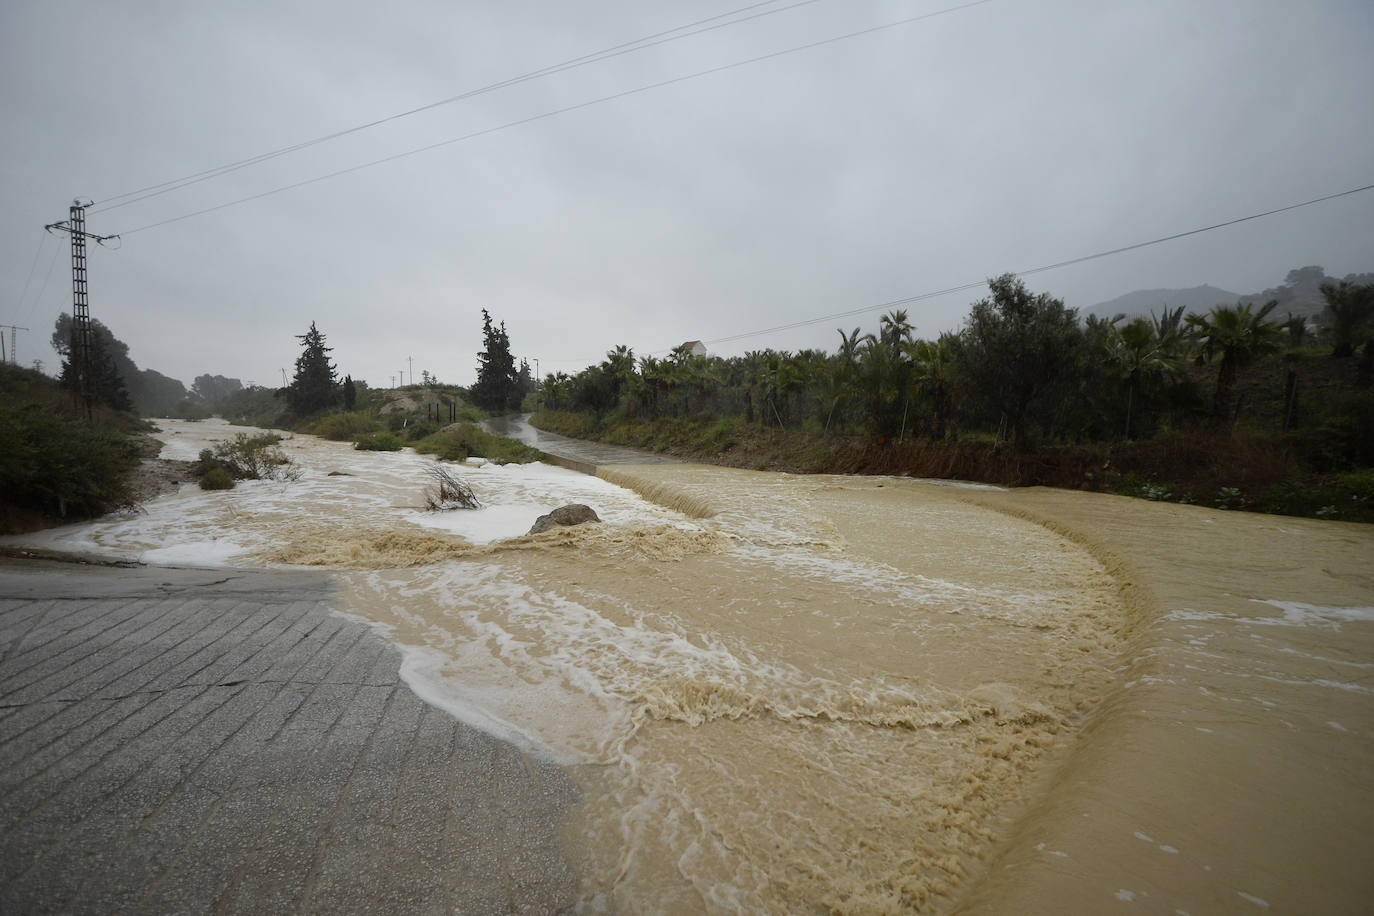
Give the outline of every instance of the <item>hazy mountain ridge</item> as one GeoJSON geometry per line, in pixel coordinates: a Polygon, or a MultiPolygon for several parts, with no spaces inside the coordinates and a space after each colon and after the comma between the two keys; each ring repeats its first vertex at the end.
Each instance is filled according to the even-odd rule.
{"type": "Polygon", "coordinates": [[[1239,302],[1261,305],[1271,300],[1279,302],[1270,319],[1283,321],[1291,314],[1296,317],[1318,318],[1325,309],[1325,301],[1320,291],[1322,283],[1337,283],[1343,280],[1356,284],[1374,283],[1374,273],[1351,273],[1342,278],[1328,276],[1322,267],[1313,265],[1290,270],[1282,283],[1275,287],[1252,293],[1235,293],[1205,284],[1193,288],[1140,290],[1079,310],[1082,315],[1095,315],[1109,319],[1123,313],[1129,318],[1162,314],[1163,308],[1183,306],[1188,313],[1205,313],[1217,305],[1233,305],[1239,302]]]}
{"type": "Polygon", "coordinates": [[[1082,315],[1095,315],[1109,319],[1118,314],[1124,314],[1129,318],[1161,314],[1164,309],[1183,306],[1187,312],[1205,312],[1217,304],[1233,304],[1243,297],[1239,294],[1205,284],[1200,286],[1183,289],[1156,289],[1135,291],[1081,310],[1082,315]]]}

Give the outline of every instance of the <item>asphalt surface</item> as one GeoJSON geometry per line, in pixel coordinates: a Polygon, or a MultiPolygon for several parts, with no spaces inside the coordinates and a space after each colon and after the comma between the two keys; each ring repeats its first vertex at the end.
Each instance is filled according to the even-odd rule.
{"type": "Polygon", "coordinates": [[[0,557],[0,913],[261,913],[272,912],[461,913],[559,912],[575,904],[578,886],[558,843],[557,828],[577,796],[563,771],[465,725],[419,699],[398,677],[401,654],[366,625],[329,612],[330,579],[325,574],[267,571],[116,568],[0,557]]]}

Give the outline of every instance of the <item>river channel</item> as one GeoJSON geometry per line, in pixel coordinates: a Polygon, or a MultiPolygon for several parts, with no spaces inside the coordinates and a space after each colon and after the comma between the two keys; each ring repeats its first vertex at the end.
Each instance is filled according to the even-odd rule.
{"type": "MultiPolygon", "coordinates": [[[[598,470],[596,477],[549,465],[457,467],[485,508],[436,514],[422,509],[428,459],[407,451],[379,455],[300,435],[281,443],[301,476],[208,493],[187,484],[137,513],[26,538],[36,544],[191,565],[330,567],[338,571],[338,610],[373,622],[405,651],[404,677],[428,701],[567,769],[583,797],[564,834],[567,853],[582,878],[581,908],[593,912],[1100,912],[1134,905],[1146,912],[1354,912],[1368,906],[1372,873],[1365,816],[1374,806],[1368,771],[1374,752],[1374,537],[1362,526],[1253,516],[1080,493],[1022,491],[893,478],[788,475],[688,465],[562,443],[521,423],[505,432],[598,470]],[[592,505],[602,523],[525,535],[535,516],[570,501],[592,505]]],[[[218,422],[163,422],[164,457],[186,457],[238,431],[218,422]]]]}

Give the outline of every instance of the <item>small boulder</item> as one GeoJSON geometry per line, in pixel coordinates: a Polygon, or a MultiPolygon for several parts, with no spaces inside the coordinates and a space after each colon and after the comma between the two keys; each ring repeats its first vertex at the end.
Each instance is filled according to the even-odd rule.
{"type": "Polygon", "coordinates": [[[558,508],[547,514],[539,517],[527,534],[535,534],[543,532],[558,526],[567,526],[576,525],[588,522],[600,522],[599,517],[592,508],[583,504],[570,504],[558,508]]]}

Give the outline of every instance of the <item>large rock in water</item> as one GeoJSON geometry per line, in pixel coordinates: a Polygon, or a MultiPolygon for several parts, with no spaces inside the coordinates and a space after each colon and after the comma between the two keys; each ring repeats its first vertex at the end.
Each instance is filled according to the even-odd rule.
{"type": "Polygon", "coordinates": [[[539,517],[527,534],[535,534],[543,532],[558,526],[568,526],[580,524],[587,522],[600,522],[599,518],[593,509],[583,504],[570,504],[558,508],[547,514],[539,517]]]}

